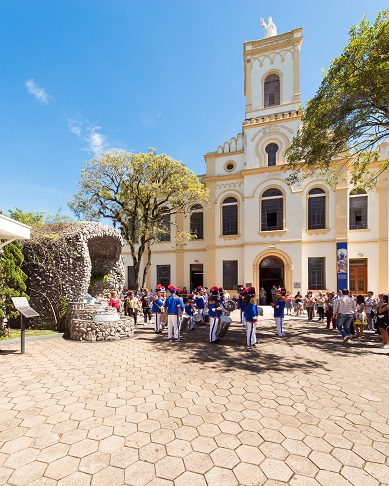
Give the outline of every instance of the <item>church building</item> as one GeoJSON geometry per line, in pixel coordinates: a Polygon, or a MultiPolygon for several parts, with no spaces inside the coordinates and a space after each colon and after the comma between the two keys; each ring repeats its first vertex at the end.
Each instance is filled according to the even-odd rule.
{"type": "MultiPolygon", "coordinates": [[[[148,278],[148,287],[155,288],[158,282],[167,286],[170,282],[190,290],[200,285],[207,287],[222,286],[232,294],[237,294],[238,285],[254,285],[258,291],[263,286],[268,292],[274,284],[283,286],[292,293],[322,290],[331,291],[347,287],[355,294],[366,294],[368,290],[388,292],[389,256],[388,240],[389,224],[388,181],[383,177],[376,190],[366,192],[353,189],[346,180],[332,188],[322,178],[309,178],[300,183],[291,185],[286,182],[288,174],[282,167],[286,162],[285,153],[301,123],[300,70],[300,51],[303,42],[302,27],[278,35],[270,17],[265,29],[265,38],[244,43],[244,90],[246,105],[241,132],[219,146],[216,151],[205,153],[206,174],[198,176],[210,192],[210,204],[206,207],[195,205],[193,214],[188,219],[178,214],[176,222],[179,229],[193,233],[198,237],[179,250],[175,248],[175,226],[171,226],[171,234],[165,236],[163,241],[154,245],[153,261],[148,278]]],[[[128,272],[126,286],[132,288],[132,262],[128,247],[124,247],[123,256],[128,272]]],[[[388,158],[389,143],[383,143],[379,148],[381,161],[388,158]]]]}

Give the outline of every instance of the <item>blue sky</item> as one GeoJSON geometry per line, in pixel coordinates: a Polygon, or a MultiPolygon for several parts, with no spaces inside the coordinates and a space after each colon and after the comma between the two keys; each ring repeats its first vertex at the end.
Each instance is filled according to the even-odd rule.
{"type": "Polygon", "coordinates": [[[0,56],[2,68],[0,79],[0,209],[6,213],[11,208],[55,214],[61,206],[63,213],[71,214],[66,205],[76,191],[83,163],[104,150],[115,148],[144,153],[150,146],[183,162],[198,174],[205,172],[204,153],[212,151],[239,132],[244,118],[243,71],[243,41],[263,38],[263,31],[259,18],[271,15],[280,34],[302,25],[304,38],[301,54],[301,95],[303,103],[314,95],[320,85],[322,68],[328,68],[330,60],[339,55],[347,43],[350,26],[359,22],[364,13],[373,21],[377,12],[387,7],[387,2],[379,0],[328,0],[324,2],[305,0],[280,0],[275,3],[253,0],[0,0],[0,56]]]}

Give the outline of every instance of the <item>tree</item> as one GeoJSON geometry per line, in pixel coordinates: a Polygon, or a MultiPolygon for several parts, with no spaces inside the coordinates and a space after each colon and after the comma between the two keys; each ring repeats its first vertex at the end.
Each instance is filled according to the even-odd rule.
{"type": "Polygon", "coordinates": [[[15,310],[11,297],[28,297],[26,293],[26,285],[27,275],[23,272],[21,267],[24,260],[22,250],[22,245],[15,241],[4,246],[0,253],[0,318],[15,319],[19,314],[15,310]]]}
{"type": "Polygon", "coordinates": [[[326,177],[329,182],[335,182],[341,172],[336,160],[351,172],[351,182],[357,185],[374,186],[378,177],[389,165],[388,160],[381,164],[378,171],[371,172],[371,163],[378,160],[377,145],[389,137],[389,10],[377,14],[375,22],[371,25],[363,16],[361,23],[351,28],[349,43],[341,55],[332,61],[328,73],[325,74],[318,92],[308,103],[302,118],[302,127],[287,151],[288,164],[284,168],[294,170],[287,179],[292,183],[301,178],[299,171],[303,171],[305,176],[312,176],[317,171],[326,177]]]}
{"type": "MultiPolygon", "coordinates": [[[[170,217],[179,213],[190,214],[192,205],[199,202],[207,202],[208,192],[195,174],[181,163],[164,154],[157,155],[154,149],[149,149],[148,153],[135,154],[119,151],[104,154],[99,158],[92,159],[83,167],[78,192],[69,204],[77,217],[98,220],[102,218],[110,219],[120,230],[123,237],[129,244],[133,261],[136,287],[144,287],[148,271],[151,265],[152,253],[152,245],[160,240],[170,229],[171,224],[170,217]],[[141,279],[140,269],[144,255],[146,258],[141,279]]],[[[177,240],[181,242],[191,236],[179,231],[177,240]]]]}

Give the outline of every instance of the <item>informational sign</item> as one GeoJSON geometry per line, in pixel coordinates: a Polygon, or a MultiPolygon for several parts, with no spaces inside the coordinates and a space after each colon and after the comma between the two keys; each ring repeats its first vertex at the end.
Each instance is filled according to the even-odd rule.
{"type": "Polygon", "coordinates": [[[15,307],[23,316],[28,318],[33,317],[38,317],[39,315],[35,310],[31,308],[28,301],[26,297],[13,297],[12,300],[15,307]]]}
{"type": "Polygon", "coordinates": [[[301,287],[301,282],[294,282],[293,287],[295,289],[300,289],[301,287]]]}
{"type": "Polygon", "coordinates": [[[336,261],[337,283],[337,290],[342,290],[348,288],[348,253],[347,242],[338,242],[336,246],[336,261]]]}

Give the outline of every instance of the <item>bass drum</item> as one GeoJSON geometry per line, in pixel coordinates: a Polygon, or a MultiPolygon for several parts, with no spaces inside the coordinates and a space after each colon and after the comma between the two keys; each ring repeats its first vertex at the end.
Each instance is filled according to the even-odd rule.
{"type": "Polygon", "coordinates": [[[228,316],[221,316],[219,322],[219,324],[217,332],[217,336],[220,337],[224,337],[227,333],[229,328],[232,321],[232,319],[228,316]]]}
{"type": "Polygon", "coordinates": [[[225,309],[229,312],[233,312],[236,308],[236,305],[234,301],[232,300],[227,300],[223,305],[225,309]]]}

